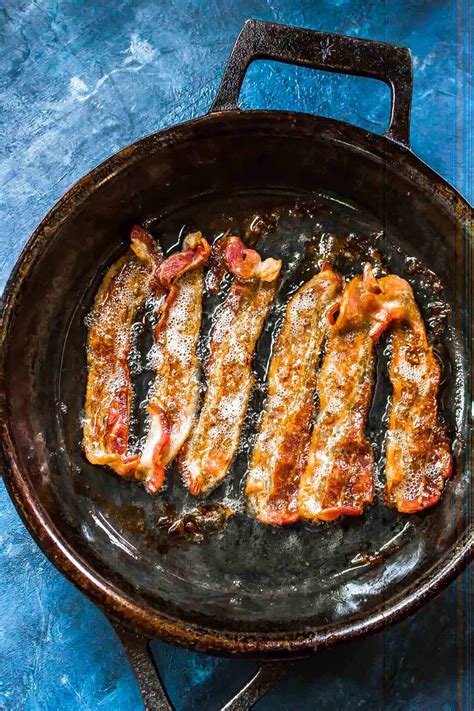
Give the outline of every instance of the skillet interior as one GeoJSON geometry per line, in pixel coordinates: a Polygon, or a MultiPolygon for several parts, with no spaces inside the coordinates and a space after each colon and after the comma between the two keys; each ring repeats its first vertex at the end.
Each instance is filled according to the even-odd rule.
{"type": "MultiPolygon", "coordinates": [[[[459,271],[463,245],[460,229],[466,203],[409,153],[386,140],[337,122],[288,113],[247,112],[238,114],[209,117],[141,141],[109,161],[78,185],[44,222],[11,283],[5,355],[6,404],[13,453],[39,508],[48,515],[55,529],[93,571],[139,605],[206,628],[284,637],[313,631],[349,628],[371,613],[389,610],[435,575],[437,566],[453,557],[465,524],[469,479],[463,443],[469,382],[460,321],[454,317],[463,309],[463,281],[459,271]],[[147,223],[166,249],[172,247],[183,224],[198,227],[210,236],[226,228],[229,214],[242,223],[263,206],[269,211],[319,191],[351,206],[346,209],[328,201],[312,217],[283,219],[276,230],[258,244],[262,252],[294,261],[293,249],[303,250],[302,231],[316,242],[323,232],[357,232],[376,244],[393,270],[411,280],[426,317],[434,315],[433,300],[447,301],[453,308],[437,337],[445,372],[441,406],[455,442],[458,470],[437,508],[409,518],[388,510],[379,501],[362,518],[316,527],[299,525],[283,529],[266,528],[237,513],[225,530],[198,546],[157,551],[156,524],[164,498],[151,498],[139,487],[88,464],[82,455],[80,420],[86,381],[84,320],[104,270],[125,248],[132,223],[147,223]],[[429,274],[408,274],[406,257],[414,257],[433,270],[445,288],[441,297],[434,297],[429,274]]],[[[383,438],[382,414],[388,386],[380,376],[368,429],[378,452],[383,438]]],[[[215,501],[237,501],[245,455],[244,445],[233,476],[211,498],[215,501]]],[[[167,494],[180,508],[192,506],[174,472],[167,494]]],[[[296,271],[286,285],[291,289],[304,274],[296,271]]],[[[269,329],[259,345],[261,353],[268,347],[269,329]]],[[[257,373],[263,374],[263,358],[256,360],[257,373]]],[[[26,513],[39,538],[42,534],[26,513]]],[[[252,421],[245,432],[251,437],[252,421]]]]}

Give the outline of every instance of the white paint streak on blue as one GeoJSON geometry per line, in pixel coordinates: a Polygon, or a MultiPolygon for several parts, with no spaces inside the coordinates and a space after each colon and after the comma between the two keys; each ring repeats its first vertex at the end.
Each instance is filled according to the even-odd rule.
{"type": "Polygon", "coordinates": [[[156,54],[156,51],[147,40],[141,40],[137,33],[133,33],[131,37],[129,47],[126,51],[126,57],[120,67],[113,69],[98,79],[93,89],[90,91],[86,83],[79,76],[73,76],[70,80],[70,93],[67,100],[57,105],[51,105],[51,109],[62,110],[72,101],[84,102],[95,96],[102,86],[107,81],[114,75],[123,72],[138,72],[146,65],[152,62],[156,54]]]}

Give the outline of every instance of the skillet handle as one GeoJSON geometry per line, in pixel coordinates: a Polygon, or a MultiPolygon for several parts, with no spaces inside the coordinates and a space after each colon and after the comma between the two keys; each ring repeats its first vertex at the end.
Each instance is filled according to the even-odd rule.
{"type": "MultiPolygon", "coordinates": [[[[173,706],[166,692],[157,667],[150,649],[150,640],[144,636],[130,630],[120,623],[109,617],[109,619],[124,647],[138,683],[144,705],[145,711],[175,711],[173,706]]],[[[254,675],[234,697],[222,707],[219,711],[248,711],[269,691],[281,680],[287,675],[293,666],[293,662],[264,662],[254,675]]]]}
{"type": "Polygon", "coordinates": [[[390,122],[386,136],[409,147],[410,118],[413,82],[413,70],[411,53],[408,48],[376,41],[356,38],[250,19],[246,21],[234,45],[225,69],[223,77],[210,113],[237,110],[240,91],[248,66],[256,59],[267,59],[339,73],[368,77],[384,81],[391,89],[391,113],[390,122]]]}
{"type": "Polygon", "coordinates": [[[167,695],[149,646],[150,640],[145,637],[130,630],[118,622],[109,617],[117,635],[124,647],[129,661],[135,675],[143,701],[145,711],[175,711],[167,695]]]}

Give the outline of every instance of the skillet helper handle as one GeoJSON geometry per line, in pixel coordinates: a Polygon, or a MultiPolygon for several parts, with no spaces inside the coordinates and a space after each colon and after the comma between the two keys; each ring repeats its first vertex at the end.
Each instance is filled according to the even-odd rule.
{"type": "MultiPolygon", "coordinates": [[[[137,680],[144,705],[145,711],[175,711],[165,689],[150,648],[150,640],[144,636],[130,630],[120,623],[109,618],[124,648],[137,680]]],[[[281,661],[273,663],[269,662],[262,663],[259,669],[244,687],[228,702],[219,711],[248,711],[269,691],[281,680],[287,675],[294,663],[281,661]]]]}
{"type": "Polygon", "coordinates": [[[144,705],[145,711],[175,711],[167,695],[149,646],[150,640],[144,636],[131,631],[123,625],[109,618],[117,635],[124,647],[138,684],[144,705]]]}
{"type": "Polygon", "coordinates": [[[363,39],[249,19],[244,25],[234,45],[224,72],[223,78],[210,112],[232,111],[238,109],[238,100],[242,84],[248,67],[254,60],[266,59],[333,72],[368,77],[385,82],[391,89],[391,112],[390,123],[386,134],[389,138],[409,147],[411,106],[413,83],[413,69],[411,53],[408,48],[377,41],[363,39]]]}

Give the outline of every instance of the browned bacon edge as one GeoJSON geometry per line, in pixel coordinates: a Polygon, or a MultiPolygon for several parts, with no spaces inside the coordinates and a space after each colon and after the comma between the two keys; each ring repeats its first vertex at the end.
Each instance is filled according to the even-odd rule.
{"type": "Polygon", "coordinates": [[[388,505],[396,508],[403,513],[415,513],[438,503],[446,480],[452,475],[453,461],[445,429],[439,421],[437,402],[440,379],[440,367],[426,337],[425,325],[416,304],[412,289],[405,280],[392,275],[381,280],[383,287],[398,297],[403,305],[403,313],[393,329],[391,346],[390,377],[393,390],[392,394],[386,443],[386,480],[385,497],[388,505]]]}
{"type": "Polygon", "coordinates": [[[86,456],[91,463],[108,466],[121,476],[132,476],[138,460],[138,455],[127,454],[128,446],[130,410],[132,394],[131,381],[127,360],[132,342],[131,327],[138,309],[151,293],[154,270],[162,261],[162,254],[159,246],[147,232],[140,227],[134,226],[131,233],[131,250],[112,265],[106,274],[96,296],[92,313],[93,321],[89,329],[87,347],[88,377],[83,428],[83,445],[86,456]]]}
{"type": "Polygon", "coordinates": [[[227,298],[213,327],[210,344],[210,354],[207,365],[207,390],[198,423],[179,456],[179,467],[184,481],[193,495],[210,491],[225,477],[237,448],[242,424],[254,380],[251,365],[254,349],[263,327],[268,310],[276,291],[277,278],[281,268],[281,261],[270,258],[263,261],[255,250],[248,249],[238,237],[231,236],[220,240],[216,248],[224,251],[226,267],[235,277],[227,298]]]}
{"type": "Polygon", "coordinates": [[[182,276],[188,272],[202,267],[207,261],[211,253],[211,248],[200,232],[196,232],[188,235],[185,239],[184,248],[182,252],[173,254],[164,261],[158,268],[156,272],[156,279],[160,286],[168,292],[167,296],[160,310],[160,318],[156,327],[158,331],[165,326],[170,307],[176,297],[177,290],[176,281],[182,276]]]}
{"type": "Polygon", "coordinates": [[[147,409],[150,416],[150,427],[140,458],[137,471],[144,480],[147,491],[153,494],[160,490],[164,482],[166,465],[174,458],[189,435],[199,400],[199,362],[195,351],[201,322],[202,280],[202,269],[209,257],[211,249],[201,233],[190,234],[185,238],[182,252],[173,254],[161,263],[156,272],[156,281],[167,294],[159,311],[159,318],[154,334],[155,357],[158,364],[154,382],[151,387],[147,409]]]}
{"type": "Polygon", "coordinates": [[[373,501],[373,451],[365,436],[365,422],[372,395],[374,360],[374,344],[391,322],[400,318],[402,307],[396,294],[392,294],[388,284],[373,277],[370,265],[366,265],[363,277],[357,276],[349,282],[343,293],[338,316],[330,329],[327,347],[318,378],[319,411],[312,436],[307,465],[300,481],[298,504],[300,516],[313,520],[332,520],[344,515],[362,515],[365,505],[373,501]]]}
{"type": "Polygon", "coordinates": [[[320,350],[329,325],[328,316],[340,305],[335,302],[342,288],[342,278],[325,262],[320,272],[300,288],[292,297],[287,306],[284,322],[276,343],[269,370],[266,404],[248,471],[245,493],[250,508],[262,523],[277,525],[292,523],[299,519],[298,506],[298,489],[300,476],[305,467],[314,412],[314,396],[320,350]]]}

